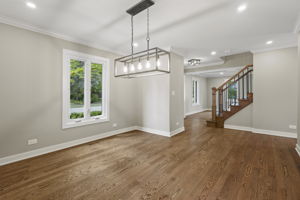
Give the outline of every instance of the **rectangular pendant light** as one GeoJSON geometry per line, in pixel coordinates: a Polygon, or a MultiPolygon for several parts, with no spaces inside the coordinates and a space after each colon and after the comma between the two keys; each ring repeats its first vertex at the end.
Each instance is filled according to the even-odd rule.
{"type": "Polygon", "coordinates": [[[126,11],[131,15],[131,54],[117,59],[115,59],[114,68],[114,77],[133,78],[154,75],[169,73],[170,71],[169,63],[170,59],[170,53],[157,47],[150,49],[149,46],[150,39],[149,32],[149,7],[155,4],[152,0],[143,0],[131,8],[126,11]],[[134,40],[133,33],[133,16],[145,10],[147,9],[147,35],[146,39],[147,43],[147,50],[135,53],[133,51],[134,40]]]}
{"type": "Polygon", "coordinates": [[[170,72],[169,62],[170,58],[170,54],[169,52],[156,47],[151,49],[133,54],[133,57],[130,55],[119,58],[115,60],[115,77],[132,78],[140,77],[145,76],[156,75],[168,73],[170,72]]]}

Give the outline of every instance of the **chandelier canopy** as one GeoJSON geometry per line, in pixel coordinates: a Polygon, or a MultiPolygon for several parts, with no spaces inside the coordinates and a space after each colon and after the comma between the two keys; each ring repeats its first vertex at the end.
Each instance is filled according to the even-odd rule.
{"type": "Polygon", "coordinates": [[[152,0],[143,0],[131,8],[127,10],[127,13],[131,15],[131,54],[120,58],[115,59],[114,68],[115,68],[114,73],[115,77],[131,78],[161,74],[170,73],[170,69],[169,65],[170,59],[170,54],[169,52],[157,47],[149,49],[150,44],[149,25],[149,7],[155,4],[152,0]],[[146,35],[147,48],[146,50],[134,53],[133,18],[135,15],[145,10],[147,9],[147,37],[146,35]]]}

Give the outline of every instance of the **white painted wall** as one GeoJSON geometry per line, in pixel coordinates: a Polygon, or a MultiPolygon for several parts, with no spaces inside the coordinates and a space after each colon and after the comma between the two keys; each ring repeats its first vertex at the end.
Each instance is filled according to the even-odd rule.
{"type": "Polygon", "coordinates": [[[0,106],[1,113],[0,120],[0,158],[35,150],[34,156],[40,153],[42,148],[57,150],[63,146],[69,146],[76,143],[106,136],[108,132],[119,133],[115,130],[131,127],[140,126],[170,133],[183,125],[184,112],[183,95],[183,58],[175,54],[171,54],[171,74],[132,79],[113,78],[113,61],[118,55],[105,51],[70,42],[45,35],[7,25],[0,23],[0,65],[1,69],[0,80],[1,101],[0,106]],[[62,93],[63,49],[68,49],[97,56],[108,58],[110,62],[110,105],[109,110],[110,120],[107,122],[67,129],[62,130],[62,93]],[[27,146],[27,140],[37,138],[39,143],[31,146],[27,146]],[[170,99],[171,89],[175,91],[175,95],[170,99]]]}
{"type": "Polygon", "coordinates": [[[200,76],[185,75],[185,98],[184,102],[185,108],[185,115],[187,115],[192,114],[197,112],[201,112],[207,109],[207,82],[206,78],[198,77],[200,76]],[[192,83],[193,80],[197,80],[199,83],[199,101],[200,99],[199,105],[193,105],[192,100],[192,94],[193,90],[192,83]]]}
{"type": "Polygon", "coordinates": [[[113,60],[118,56],[112,53],[65,41],[48,36],[7,25],[0,24],[0,57],[1,63],[0,84],[1,98],[0,109],[2,114],[0,116],[0,158],[6,156],[66,142],[96,135],[119,129],[136,125],[137,118],[136,111],[136,85],[134,80],[118,79],[114,78],[112,72],[110,76],[110,121],[108,122],[62,130],[62,65],[63,61],[62,54],[64,48],[98,56],[109,58],[110,62],[111,72],[113,69],[113,60]],[[30,146],[27,145],[27,139],[38,138],[38,144],[30,146]],[[113,123],[117,123],[117,127],[113,127],[113,123]]]}
{"type": "Polygon", "coordinates": [[[171,71],[170,74],[146,77],[143,77],[136,79],[138,88],[137,93],[138,103],[137,101],[138,122],[138,126],[143,127],[149,129],[162,131],[166,132],[170,132],[178,129],[184,127],[184,67],[184,61],[183,57],[178,55],[174,53],[171,53],[171,58],[170,67],[171,71]]]}
{"type": "MultiPolygon", "coordinates": [[[[167,132],[170,131],[170,87],[170,74],[162,75],[137,78],[136,80],[137,82],[137,87],[138,87],[136,96],[138,100],[137,103],[138,122],[138,126],[156,130],[165,131],[167,132]]],[[[132,111],[133,114],[136,111],[132,111]]]]}
{"type": "Polygon", "coordinates": [[[288,125],[297,125],[297,90],[299,85],[297,75],[298,68],[297,57],[297,48],[287,48],[260,53],[254,53],[254,63],[253,82],[254,102],[252,106],[249,106],[226,121],[225,124],[239,126],[248,126],[257,130],[263,130],[280,132],[281,135],[295,135],[297,130],[290,129],[288,125]]]}
{"type": "Polygon", "coordinates": [[[171,63],[170,84],[170,130],[171,132],[179,129],[183,127],[184,127],[184,58],[181,56],[174,53],[171,53],[171,63]]]}
{"type": "MultiPolygon", "coordinates": [[[[297,127],[300,127],[300,31],[298,34],[298,77],[297,75],[298,83],[298,89],[297,87],[298,93],[298,101],[297,103],[298,109],[297,118],[298,116],[297,123],[297,127]]],[[[300,128],[298,128],[298,142],[297,144],[299,145],[297,147],[298,149],[300,155],[300,128]]]]}
{"type": "Polygon", "coordinates": [[[296,133],[296,130],[289,129],[289,125],[297,125],[297,73],[298,68],[297,59],[297,48],[287,48],[278,50],[254,54],[254,71],[253,75],[254,91],[253,116],[253,126],[257,129],[262,129],[296,133]]]}

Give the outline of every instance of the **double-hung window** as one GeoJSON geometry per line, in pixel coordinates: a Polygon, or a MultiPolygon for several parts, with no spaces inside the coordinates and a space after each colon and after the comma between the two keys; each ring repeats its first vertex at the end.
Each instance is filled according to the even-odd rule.
{"type": "Polygon", "coordinates": [[[197,80],[192,80],[192,104],[194,105],[198,105],[199,103],[199,85],[197,80]]]}
{"type": "Polygon", "coordinates": [[[90,55],[68,50],[63,50],[63,128],[68,128],[108,121],[109,119],[108,106],[109,88],[109,60],[105,58],[90,55]]]}

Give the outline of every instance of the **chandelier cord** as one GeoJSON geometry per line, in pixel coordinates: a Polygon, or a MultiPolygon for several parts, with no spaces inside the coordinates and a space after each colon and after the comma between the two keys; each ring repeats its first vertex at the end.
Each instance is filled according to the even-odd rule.
{"type": "Polygon", "coordinates": [[[149,26],[149,8],[147,8],[147,39],[146,37],[147,43],[147,60],[149,60],[149,45],[150,41],[149,26]]]}
{"type": "Polygon", "coordinates": [[[134,33],[134,31],[133,27],[134,29],[133,24],[133,16],[131,16],[131,58],[133,63],[133,59],[134,49],[133,51],[134,47],[133,42],[134,33]]]}

